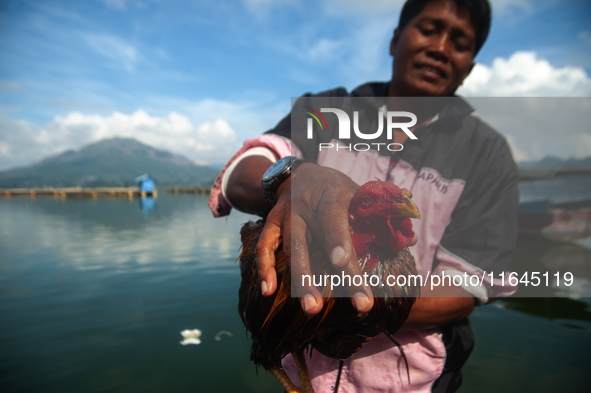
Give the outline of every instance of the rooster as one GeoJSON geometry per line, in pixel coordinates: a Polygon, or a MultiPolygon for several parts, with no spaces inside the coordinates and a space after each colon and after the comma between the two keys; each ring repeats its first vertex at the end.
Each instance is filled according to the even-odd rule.
{"type": "MultiPolygon", "coordinates": [[[[407,247],[414,237],[410,218],[420,218],[419,210],[412,200],[412,194],[406,189],[402,189],[391,183],[380,181],[371,181],[360,187],[353,196],[348,212],[351,237],[362,272],[379,277],[379,283],[372,282],[372,289],[375,300],[373,308],[367,313],[358,313],[348,298],[336,297],[328,284],[320,289],[324,298],[323,308],[317,315],[307,315],[303,312],[298,299],[291,297],[291,272],[281,245],[275,255],[278,288],[272,296],[266,297],[261,294],[257,270],[255,249],[264,225],[263,221],[245,223],[241,231],[243,249],[239,259],[242,279],[239,291],[239,312],[243,322],[252,336],[251,359],[255,364],[262,366],[276,377],[287,392],[313,392],[304,356],[304,350],[311,348],[331,358],[346,359],[360,350],[362,345],[378,334],[385,333],[389,336],[399,330],[408,316],[419,293],[419,287],[393,285],[393,279],[387,276],[417,275],[414,259],[407,247]],[[295,386],[281,367],[281,359],[289,353],[293,355],[300,378],[300,387],[295,386]]],[[[310,246],[310,257],[313,275],[335,274],[335,270],[324,251],[317,244],[310,246]]]]}

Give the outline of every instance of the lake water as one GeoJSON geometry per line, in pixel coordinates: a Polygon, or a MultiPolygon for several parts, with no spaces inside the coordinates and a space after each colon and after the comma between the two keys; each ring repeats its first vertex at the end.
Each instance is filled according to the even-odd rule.
{"type": "Polygon", "coordinates": [[[542,179],[523,181],[519,183],[520,202],[526,202],[547,200],[555,204],[584,201],[591,197],[591,174],[575,174],[573,175],[559,176],[549,179],[542,179]]]}
{"type": "MultiPolygon", "coordinates": [[[[249,359],[249,343],[237,312],[237,293],[240,277],[238,266],[234,264],[239,248],[238,230],[248,216],[236,213],[225,219],[213,219],[206,205],[207,197],[190,195],[160,195],[153,208],[142,209],[139,200],[59,200],[51,198],[0,199],[0,392],[282,392],[279,383],[261,368],[258,374],[249,359]],[[180,331],[195,328],[202,329],[202,345],[182,346],[180,331]],[[214,335],[223,330],[233,333],[216,342],[214,335]]],[[[591,251],[584,246],[549,243],[529,238],[520,240],[515,263],[515,270],[573,271],[577,286],[568,290],[553,288],[549,293],[570,297],[552,298],[514,298],[476,309],[471,318],[477,346],[464,369],[464,384],[460,392],[523,392],[590,391],[591,312],[587,286],[591,280],[591,251]]]]}

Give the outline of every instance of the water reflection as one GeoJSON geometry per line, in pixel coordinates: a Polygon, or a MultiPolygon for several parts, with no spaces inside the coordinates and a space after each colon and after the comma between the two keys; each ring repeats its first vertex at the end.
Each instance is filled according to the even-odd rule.
{"type": "Polygon", "coordinates": [[[60,264],[72,264],[76,269],[91,270],[106,268],[118,265],[122,271],[136,269],[138,265],[146,266],[162,262],[185,263],[198,259],[199,268],[216,269],[221,263],[232,264],[237,256],[238,243],[236,226],[247,219],[247,215],[235,214],[228,220],[214,220],[205,205],[206,197],[183,196],[161,196],[158,202],[158,207],[145,216],[146,205],[142,205],[142,210],[132,207],[137,202],[122,199],[110,200],[97,200],[63,201],[51,199],[27,199],[4,201],[0,206],[1,221],[0,226],[0,244],[4,243],[21,252],[35,253],[39,250],[49,250],[60,255],[60,264]]]}
{"type": "MultiPolygon", "coordinates": [[[[582,301],[565,298],[522,298],[513,297],[502,300],[502,304],[508,309],[532,316],[546,319],[550,321],[559,320],[565,320],[591,322],[591,313],[589,304],[582,301]]],[[[585,329],[589,328],[578,325],[569,324],[569,326],[576,326],[585,329]]]]}
{"type": "Polygon", "coordinates": [[[155,198],[151,196],[147,196],[149,197],[141,198],[139,199],[140,207],[142,211],[146,214],[150,214],[154,210],[155,206],[155,198]]]}
{"type": "Polygon", "coordinates": [[[570,174],[572,175],[563,176],[550,179],[540,179],[533,181],[523,181],[519,183],[520,202],[543,201],[547,201],[556,204],[588,200],[591,195],[591,176],[588,174],[570,174]]]}
{"type": "Polygon", "coordinates": [[[539,272],[542,279],[542,284],[536,287],[529,284],[520,283],[517,297],[566,297],[577,299],[584,297],[591,297],[591,249],[575,243],[554,242],[537,235],[520,235],[518,241],[513,264],[511,270],[517,272],[520,277],[526,272],[539,272]],[[573,273],[573,284],[567,287],[564,277],[564,273],[573,273]],[[556,285],[556,272],[560,279],[560,285],[556,285]],[[545,277],[541,276],[547,272],[548,284],[546,286],[545,277]]]}

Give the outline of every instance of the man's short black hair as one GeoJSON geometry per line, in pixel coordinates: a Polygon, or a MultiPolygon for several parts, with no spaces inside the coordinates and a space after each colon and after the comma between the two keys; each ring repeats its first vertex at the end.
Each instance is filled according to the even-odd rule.
{"type": "MultiPolygon", "coordinates": [[[[490,30],[491,20],[491,8],[488,0],[453,0],[458,8],[465,8],[469,12],[475,31],[476,36],[474,58],[483,45],[487,38],[490,30]]],[[[426,5],[433,0],[407,0],[401,12],[398,28],[402,32],[411,19],[421,12],[426,5]]]]}

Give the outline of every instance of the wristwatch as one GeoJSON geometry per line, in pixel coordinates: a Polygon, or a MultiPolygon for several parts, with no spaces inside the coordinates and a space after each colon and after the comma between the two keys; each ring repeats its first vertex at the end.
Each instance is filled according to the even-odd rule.
{"type": "Polygon", "coordinates": [[[310,160],[291,156],[287,156],[277,161],[267,169],[262,178],[262,188],[265,196],[270,205],[274,206],[277,201],[275,197],[275,194],[280,184],[281,184],[288,178],[289,178],[298,166],[305,162],[315,162],[310,160]]]}

